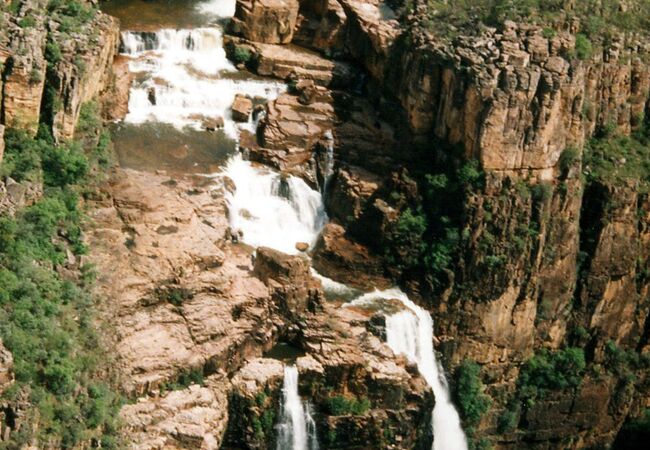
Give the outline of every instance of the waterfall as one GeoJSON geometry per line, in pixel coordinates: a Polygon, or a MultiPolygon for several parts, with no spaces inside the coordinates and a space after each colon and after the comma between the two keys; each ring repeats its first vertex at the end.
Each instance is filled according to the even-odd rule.
{"type": "Polygon", "coordinates": [[[323,136],[325,139],[324,154],[319,156],[318,160],[320,176],[323,178],[320,186],[322,195],[325,196],[327,193],[328,186],[334,172],[334,138],[331,130],[327,130],[323,136]]]}
{"type": "Polygon", "coordinates": [[[295,366],[284,366],[283,398],[280,416],[280,420],[277,426],[277,450],[318,450],[318,446],[315,422],[312,417],[310,405],[302,402],[298,392],[298,372],[295,366]]]}
{"type": "Polygon", "coordinates": [[[130,58],[129,64],[130,70],[137,74],[131,89],[128,114],[124,122],[137,124],[153,121],[171,124],[180,128],[187,126],[201,129],[204,121],[223,119],[224,133],[236,140],[240,129],[251,129],[251,124],[236,124],[232,119],[231,106],[236,94],[241,93],[249,96],[272,100],[287,88],[284,84],[271,81],[260,81],[236,79],[236,69],[227,58],[223,45],[221,28],[216,27],[204,27],[192,29],[163,29],[153,32],[124,31],[121,35],[121,53],[130,58]]]}
{"type": "Polygon", "coordinates": [[[228,203],[230,227],[243,232],[243,241],[253,246],[267,246],[289,254],[297,254],[296,243],[303,242],[313,246],[320,231],[327,221],[327,218],[321,196],[318,192],[310,188],[302,179],[292,176],[287,176],[253,166],[249,161],[245,161],[240,155],[235,155],[228,162],[223,174],[234,182],[236,188],[233,193],[227,193],[226,199],[228,203]]]}
{"type": "Polygon", "coordinates": [[[230,18],[234,16],[236,5],[236,0],[208,0],[207,2],[197,5],[199,10],[205,14],[213,15],[220,18],[230,18]]]}
{"type": "Polygon", "coordinates": [[[351,303],[356,305],[371,304],[379,300],[390,300],[395,299],[401,302],[406,309],[386,316],[386,330],[387,344],[397,354],[403,354],[412,362],[416,363],[420,373],[432,389],[435,397],[435,404],[433,412],[432,424],[434,439],[433,450],[467,450],[466,438],[462,429],[459,416],[451,400],[448,385],[442,368],[437,360],[433,346],[433,320],[428,312],[411,301],[401,290],[394,288],[384,291],[377,291],[363,295],[351,303]]]}

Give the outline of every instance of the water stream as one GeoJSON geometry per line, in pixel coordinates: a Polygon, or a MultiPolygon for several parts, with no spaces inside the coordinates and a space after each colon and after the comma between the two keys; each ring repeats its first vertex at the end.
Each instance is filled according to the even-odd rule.
{"type": "Polygon", "coordinates": [[[467,450],[466,438],[462,429],[459,416],[450,398],[450,393],[443,369],[437,360],[433,344],[433,321],[431,316],[428,312],[411,301],[404,292],[396,288],[372,292],[363,295],[350,303],[358,305],[366,305],[387,300],[398,300],[405,308],[397,313],[390,314],[386,318],[386,330],[387,344],[397,354],[403,354],[412,362],[416,363],[420,373],[432,389],[435,397],[435,404],[433,412],[432,423],[434,439],[433,450],[467,450]]]}
{"type": "MultiPolygon", "coordinates": [[[[250,116],[247,124],[233,121],[230,108],[236,94],[244,94],[259,100],[272,100],[287,88],[284,84],[267,80],[259,80],[239,72],[226,57],[222,41],[222,19],[233,16],[235,0],[197,0],[156,2],[157,8],[146,2],[114,0],[107,11],[127,19],[127,30],[122,33],[121,51],[129,60],[130,70],[136,74],[131,90],[128,115],[125,119],[131,137],[127,144],[143,139],[143,129],[151,136],[138,144],[154,155],[162,149],[160,126],[178,129],[173,139],[184,134],[187,138],[183,145],[171,144],[171,159],[165,163],[173,167],[175,158],[182,159],[193,150],[187,146],[200,139],[194,130],[204,129],[207,120],[220,125],[220,145],[234,152],[239,134],[244,129],[254,131],[259,117],[250,116]],[[189,5],[191,10],[185,19],[174,18],[174,10],[180,12],[189,5]]],[[[328,143],[322,169],[323,181],[320,192],[312,189],[300,178],[281,174],[246,161],[238,154],[229,158],[220,176],[229,178],[236,188],[227,195],[230,225],[243,233],[243,241],[255,247],[266,246],[291,254],[297,254],[297,242],[313,246],[322,228],[328,220],[323,201],[333,169],[333,140],[331,133],[325,137],[328,143]]],[[[323,283],[325,290],[355,304],[365,304],[385,300],[398,300],[404,309],[387,313],[386,327],[387,343],[395,353],[401,353],[418,365],[419,371],[434,391],[436,403],[433,415],[434,450],[465,450],[467,446],[458,415],[451,401],[443,371],[436,359],[433,343],[433,322],[429,313],[415,305],[399,288],[360,295],[356,291],[338,282],[315,274],[323,283]]],[[[298,391],[298,371],[293,365],[285,365],[283,399],[277,431],[277,450],[316,450],[318,446],[315,423],[309,405],[301,400],[298,391]]],[[[201,147],[212,145],[210,141],[201,139],[201,147]]],[[[200,161],[201,167],[210,168],[210,163],[200,161]]],[[[194,151],[204,159],[206,152],[194,151]]]]}
{"type": "Polygon", "coordinates": [[[277,427],[277,450],[318,450],[318,443],[315,422],[311,414],[311,406],[307,403],[302,401],[299,395],[298,388],[298,372],[295,366],[285,366],[284,370],[283,397],[280,414],[280,419],[277,427]]]}

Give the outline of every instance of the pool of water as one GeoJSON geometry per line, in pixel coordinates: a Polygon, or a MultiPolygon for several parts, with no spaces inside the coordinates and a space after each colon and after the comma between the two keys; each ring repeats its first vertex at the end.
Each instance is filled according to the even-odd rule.
{"type": "Polygon", "coordinates": [[[235,8],[235,0],[107,0],[100,2],[100,9],[104,12],[120,19],[122,30],[130,30],[148,31],[163,28],[194,28],[204,26],[221,20],[226,17],[232,16],[235,8]]]}
{"type": "Polygon", "coordinates": [[[122,167],[145,171],[165,170],[171,174],[213,173],[217,171],[236,150],[236,142],[225,135],[223,131],[207,132],[188,128],[178,129],[171,125],[153,122],[136,125],[123,123],[115,124],[111,127],[114,146],[119,162],[122,167]]]}

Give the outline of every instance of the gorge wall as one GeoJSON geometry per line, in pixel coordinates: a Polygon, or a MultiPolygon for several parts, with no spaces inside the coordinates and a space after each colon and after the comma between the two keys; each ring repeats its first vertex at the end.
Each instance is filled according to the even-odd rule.
{"type": "MultiPolygon", "coordinates": [[[[463,36],[442,37],[427,23],[426,6],[420,3],[399,22],[375,1],[300,1],[298,18],[290,14],[296,2],[286,1],[279,9],[284,28],[294,27],[293,43],[321,54],[320,70],[331,71],[325,60],[340,66],[350,64],[351,85],[363,90],[366,100],[341,95],[332,80],[315,72],[266,70],[267,74],[295,81],[296,90],[270,106],[258,141],[245,144],[256,157],[317,182],[330,129],[338,166],[326,198],[330,215],[347,230],[347,235],[328,225],[314,262],[322,273],[341,275],[340,266],[380,277],[365,281],[381,285],[384,274],[396,278],[432,310],[448,369],[454,373],[464,360],[476,361],[492,407],[475,424],[477,436],[500,448],[597,447],[611,443],[626,419],[641,416],[648,407],[649,218],[645,151],[630,142],[646,139],[650,81],[647,40],[639,34],[615,35],[611,42],[588,55],[580,54],[580,21],[561,23],[553,29],[509,21],[493,28],[480,25],[463,36]],[[579,380],[565,387],[556,379],[544,388],[545,376],[532,383],[543,392],[533,399],[525,393],[535,363],[553,361],[575,347],[585,351],[574,369],[579,380]],[[291,147],[269,144],[279,129],[284,137],[301,136],[291,147]]],[[[249,48],[251,56],[245,63],[252,69],[272,67],[284,48],[241,26],[234,29],[233,48],[249,48]]],[[[264,10],[239,6],[236,14],[242,22],[264,23],[264,10]]],[[[305,50],[296,49],[292,60],[301,62],[305,50]]]]}
{"type": "MultiPolygon", "coordinates": [[[[462,417],[476,448],[600,448],[613,443],[624,424],[643,416],[650,406],[649,368],[650,336],[650,204],[646,158],[650,80],[647,40],[633,34],[618,38],[587,56],[577,50],[578,23],[559,24],[550,33],[545,27],[511,22],[441,38],[427,21],[423,2],[401,16],[375,0],[240,0],[227,39],[228,55],[242,68],[289,82],[290,90],[267,105],[257,134],[243,133],[240,145],[251,158],[297,176],[323,191],[332,223],[326,226],[312,257],[315,267],[324,274],[361,288],[387,287],[396,281],[434,315],[437,347],[454,379],[462,417]],[[476,385],[468,393],[459,388],[468,378],[476,385]]],[[[435,400],[414,367],[386,350],[377,317],[329,305],[304,260],[261,248],[256,262],[228,237],[223,199],[188,181],[171,183],[166,175],[123,171],[89,203],[95,225],[88,233],[92,259],[106,278],[98,289],[120,307],[104,311],[112,323],[124,393],[137,401],[122,408],[127,437],[141,447],[265,448],[272,444],[272,424],[280,396],[281,364],[263,355],[280,340],[289,340],[307,353],[297,359],[302,393],[313,399],[326,448],[430,448],[430,411],[435,400]],[[340,397],[367,405],[362,414],[338,414],[331,399],[340,397]],[[182,379],[205,374],[202,386],[182,386],[182,379]]],[[[113,105],[122,71],[112,68],[119,41],[118,21],[103,14],[50,16],[45,1],[25,0],[0,11],[0,160],[6,128],[22,127],[33,136],[45,125],[60,142],[72,137],[83,105],[91,100],[113,105]]],[[[42,194],[37,187],[4,179],[0,187],[0,209],[11,212],[42,194]]],[[[0,341],[0,390],[12,383],[12,357],[0,341]]]]}

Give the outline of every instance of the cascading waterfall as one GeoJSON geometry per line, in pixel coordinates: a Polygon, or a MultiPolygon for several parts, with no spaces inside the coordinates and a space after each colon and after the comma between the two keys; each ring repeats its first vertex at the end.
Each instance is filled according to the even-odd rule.
{"type": "Polygon", "coordinates": [[[313,245],[321,229],[327,221],[327,217],[321,195],[306,184],[302,179],[292,176],[287,176],[253,166],[249,161],[245,161],[240,155],[235,155],[228,162],[223,174],[234,182],[236,189],[227,195],[230,227],[243,233],[243,241],[253,246],[267,246],[289,254],[297,254],[296,243],[302,242],[313,245]]]}
{"type": "Polygon", "coordinates": [[[295,366],[285,366],[284,371],[283,394],[283,398],[280,415],[280,420],[277,426],[277,450],[318,450],[318,444],[315,423],[311,415],[311,409],[309,404],[303,402],[300,397],[298,391],[298,372],[295,366]]]}
{"type": "Polygon", "coordinates": [[[432,424],[434,439],[433,450],[467,450],[466,438],[462,429],[459,416],[450,398],[449,390],[442,367],[438,363],[433,346],[433,320],[428,312],[414,303],[400,289],[394,288],[388,290],[371,292],[360,297],[351,303],[356,305],[371,304],[379,300],[390,300],[395,299],[401,302],[406,309],[386,317],[386,328],[387,344],[397,354],[403,354],[411,361],[417,364],[419,372],[431,387],[435,396],[435,406],[433,412],[432,424]]]}
{"type": "Polygon", "coordinates": [[[322,157],[322,167],[320,168],[322,178],[321,193],[325,196],[334,171],[334,138],[331,130],[327,130],[323,136],[325,139],[325,153],[322,157]]]}
{"type": "Polygon", "coordinates": [[[131,89],[128,114],[124,122],[137,124],[152,121],[171,124],[180,128],[187,126],[200,128],[205,120],[223,119],[224,132],[233,139],[237,138],[239,128],[251,128],[252,117],[247,124],[237,125],[232,119],[230,109],[236,93],[272,100],[287,88],[278,82],[245,80],[228,78],[228,74],[234,74],[237,70],[227,58],[223,46],[221,30],[217,27],[203,27],[192,29],[164,29],[152,32],[123,31],[121,38],[121,52],[130,58],[129,65],[131,71],[138,74],[131,89]]]}

